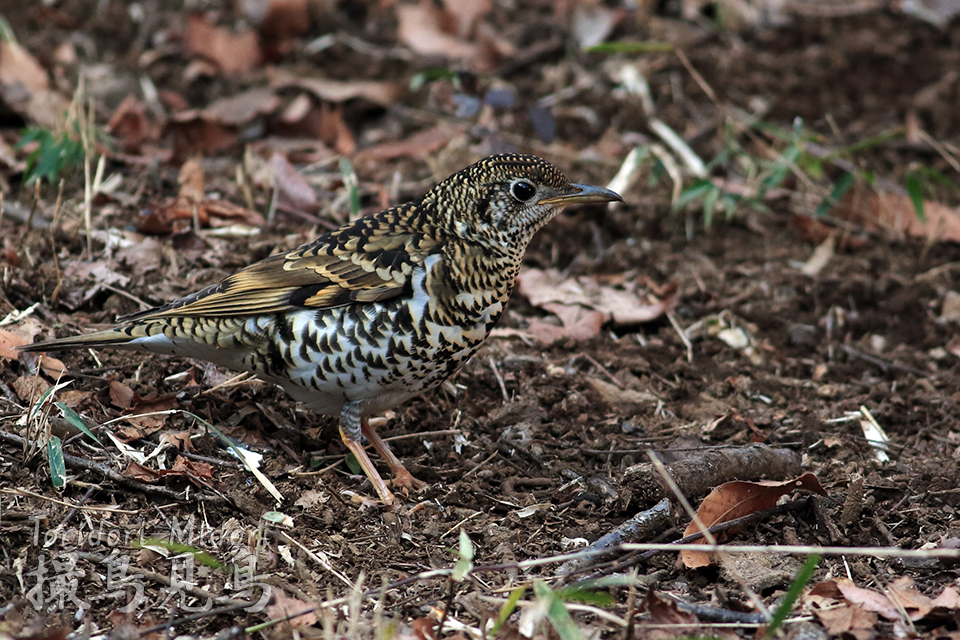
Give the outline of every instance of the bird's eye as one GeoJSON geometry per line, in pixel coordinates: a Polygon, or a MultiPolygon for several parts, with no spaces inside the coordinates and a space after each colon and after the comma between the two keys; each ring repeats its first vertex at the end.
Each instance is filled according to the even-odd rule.
{"type": "Polygon", "coordinates": [[[521,202],[525,202],[531,199],[536,193],[536,188],[528,182],[520,180],[514,183],[511,188],[511,192],[514,197],[521,202]]]}

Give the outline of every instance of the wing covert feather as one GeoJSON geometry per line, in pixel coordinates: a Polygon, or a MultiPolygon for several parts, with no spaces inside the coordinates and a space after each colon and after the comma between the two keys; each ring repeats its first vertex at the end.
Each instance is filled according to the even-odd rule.
{"type": "Polygon", "coordinates": [[[437,242],[422,232],[401,233],[395,226],[384,235],[377,234],[376,225],[364,224],[365,219],[360,219],[347,228],[329,233],[312,243],[285,254],[277,254],[252,265],[198,292],[157,308],[127,316],[123,321],[176,317],[214,317],[271,314],[305,308],[325,309],[357,302],[373,302],[401,295],[409,286],[413,272],[429,255],[438,251],[437,242]]]}

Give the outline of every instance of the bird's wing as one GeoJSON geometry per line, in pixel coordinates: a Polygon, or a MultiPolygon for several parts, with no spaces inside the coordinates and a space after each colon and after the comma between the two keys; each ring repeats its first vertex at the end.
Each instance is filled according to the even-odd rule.
{"type": "Polygon", "coordinates": [[[219,283],[163,306],[121,318],[121,322],[177,317],[218,317],[268,314],[307,308],[319,310],[359,302],[372,302],[397,296],[409,289],[414,271],[427,257],[438,250],[436,242],[421,232],[406,232],[368,224],[360,226],[360,232],[333,231],[313,243],[288,253],[269,257],[228,277],[219,283]]]}

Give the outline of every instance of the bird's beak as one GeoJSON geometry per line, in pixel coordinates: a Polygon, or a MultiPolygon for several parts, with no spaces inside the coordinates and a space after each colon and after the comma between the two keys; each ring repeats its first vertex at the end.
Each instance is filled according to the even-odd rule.
{"type": "Polygon", "coordinates": [[[615,192],[602,187],[578,184],[571,184],[573,192],[543,199],[538,202],[539,205],[550,204],[560,204],[564,205],[582,203],[623,202],[623,198],[615,192]]]}

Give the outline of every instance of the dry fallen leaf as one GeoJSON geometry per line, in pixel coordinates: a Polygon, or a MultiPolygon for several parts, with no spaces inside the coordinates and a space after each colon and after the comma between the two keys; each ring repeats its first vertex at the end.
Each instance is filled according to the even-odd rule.
{"type": "Polygon", "coordinates": [[[840,637],[848,634],[859,640],[869,640],[875,636],[874,628],[877,623],[877,614],[867,610],[860,606],[847,604],[825,609],[815,609],[814,613],[819,621],[823,624],[830,637],[840,637]]]}
{"type": "Polygon", "coordinates": [[[595,336],[599,331],[597,316],[583,315],[582,310],[592,310],[599,313],[600,323],[611,321],[618,326],[628,326],[650,321],[657,318],[674,305],[673,297],[657,298],[653,292],[642,290],[639,280],[625,281],[617,277],[592,276],[566,277],[556,270],[527,269],[521,272],[518,278],[518,290],[534,304],[557,315],[563,324],[563,330],[536,322],[531,324],[531,331],[540,339],[551,342],[564,337],[586,339],[595,336]]]}
{"type": "Polygon", "coordinates": [[[960,242],[960,210],[934,201],[924,201],[925,222],[920,220],[909,196],[905,194],[882,192],[869,187],[859,187],[849,190],[832,212],[835,217],[862,225],[868,229],[882,229],[896,238],[907,236],[922,238],[931,241],[960,242]]]}
{"type": "Polygon", "coordinates": [[[425,55],[438,55],[456,59],[471,59],[477,54],[477,47],[458,36],[448,33],[444,28],[444,24],[450,22],[448,14],[428,0],[422,0],[418,5],[401,5],[396,8],[398,22],[397,33],[398,39],[418,53],[425,55]]]}
{"type": "MultiPolygon", "coordinates": [[[[780,497],[799,489],[823,495],[827,495],[814,474],[808,473],[795,479],[781,482],[767,481],[750,482],[744,481],[734,481],[725,483],[714,489],[701,503],[697,511],[700,520],[708,527],[775,506],[780,497]]],[[[685,566],[692,568],[707,566],[712,563],[711,554],[697,551],[682,551],[680,556],[685,566]]],[[[684,537],[699,532],[696,522],[691,522],[684,531],[684,537]]],[[[717,536],[718,542],[724,536],[717,536]]],[[[704,539],[700,544],[708,544],[704,539]]]]}
{"type": "Polygon", "coordinates": [[[258,35],[250,29],[235,33],[226,28],[210,24],[204,15],[193,12],[188,18],[184,41],[187,50],[191,55],[200,56],[216,64],[225,75],[235,75],[249,71],[260,63],[261,55],[258,35]]]}
{"type": "MultiPolygon", "coordinates": [[[[274,619],[284,618],[314,608],[312,604],[295,598],[289,597],[280,589],[273,589],[273,594],[272,603],[268,606],[266,611],[269,618],[274,619]]],[[[284,623],[292,627],[299,627],[310,626],[318,622],[318,618],[315,612],[311,611],[292,618],[284,623]]]]}
{"type": "Polygon", "coordinates": [[[303,176],[282,154],[273,153],[266,167],[271,175],[271,186],[277,189],[278,195],[278,207],[287,211],[315,214],[320,210],[316,192],[306,181],[303,176]]]}
{"type": "Polygon", "coordinates": [[[115,379],[109,381],[109,391],[112,404],[116,407],[125,410],[133,407],[135,396],[135,392],[128,386],[115,379]]]}

